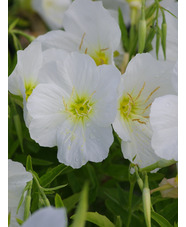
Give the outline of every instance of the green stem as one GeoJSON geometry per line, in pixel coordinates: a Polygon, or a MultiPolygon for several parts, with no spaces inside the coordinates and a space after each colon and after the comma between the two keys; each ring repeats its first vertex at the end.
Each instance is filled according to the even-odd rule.
{"type": "Polygon", "coordinates": [[[41,187],[39,182],[36,176],[33,172],[31,172],[36,183],[38,187],[40,194],[41,192],[41,196],[42,196],[46,206],[50,206],[50,203],[43,190],[42,187],[41,187]]]}
{"type": "Polygon", "coordinates": [[[160,168],[167,167],[176,163],[178,162],[174,160],[169,160],[161,159],[161,160],[153,164],[138,170],[141,172],[149,172],[157,168],[160,168]]]}
{"type": "Polygon", "coordinates": [[[132,202],[133,192],[135,184],[135,182],[134,181],[130,181],[130,186],[129,197],[129,201],[128,208],[129,206],[128,211],[128,216],[127,227],[131,226],[130,225],[132,214],[132,202]]]}
{"type": "Polygon", "coordinates": [[[35,37],[28,34],[24,32],[19,30],[14,29],[10,31],[12,32],[10,33],[22,35],[23,36],[30,42],[32,42],[35,38],[35,37]]]}

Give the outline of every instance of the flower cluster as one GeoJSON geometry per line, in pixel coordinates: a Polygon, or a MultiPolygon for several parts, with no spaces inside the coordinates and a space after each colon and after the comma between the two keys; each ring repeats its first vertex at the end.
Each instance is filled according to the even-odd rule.
{"type": "MultiPolygon", "coordinates": [[[[81,0],[58,2],[60,1],[38,1],[34,0],[32,6],[48,24],[51,29],[65,28],[61,30],[52,30],[38,37],[24,49],[17,52],[17,65],[8,79],[10,93],[22,97],[24,120],[32,139],[43,147],[57,147],[57,157],[59,162],[74,168],[80,168],[88,162],[101,162],[108,157],[110,147],[114,140],[114,135],[118,137],[121,142],[121,149],[123,157],[141,169],[145,168],[163,160],[178,160],[178,147],[177,128],[178,106],[177,93],[177,39],[171,35],[177,32],[176,18],[166,11],[161,10],[163,23],[157,16],[155,21],[163,24],[165,19],[172,22],[168,23],[167,36],[167,45],[166,62],[163,58],[165,45],[162,40],[162,50],[159,54],[160,61],[156,59],[157,50],[156,46],[158,42],[152,39],[152,49],[150,53],[134,53],[129,51],[134,47],[122,48],[123,30],[121,33],[121,16],[118,24],[117,14],[110,1],[102,1],[81,0]],[[122,56],[123,60],[119,63],[126,66],[123,72],[116,62],[116,55],[122,56]],[[111,12],[102,6],[112,9],[111,12]],[[126,65],[126,55],[128,60],[126,65]]],[[[22,193],[27,183],[33,179],[31,173],[27,172],[21,164],[9,160],[9,190],[10,204],[9,209],[11,226],[14,226],[15,218],[23,219],[22,204],[19,210],[21,216],[15,215],[19,199],[26,196],[22,193]]],[[[67,226],[65,211],[62,207],[58,209],[49,207],[36,212],[24,223],[22,227],[39,226],[67,226]],[[55,219],[56,223],[50,223],[50,219],[55,219]]],[[[136,21],[140,16],[140,11],[144,6],[144,1],[116,1],[122,10],[119,12],[132,10],[131,26],[135,29],[136,21]]],[[[127,25],[130,21],[129,15],[124,15],[127,25]]],[[[177,2],[172,2],[167,8],[177,6],[177,2]]],[[[154,1],[147,1],[147,5],[151,6],[154,1]]],[[[162,7],[166,7],[166,1],[162,1],[162,7]]],[[[135,36],[130,39],[135,42],[135,36]]]]}

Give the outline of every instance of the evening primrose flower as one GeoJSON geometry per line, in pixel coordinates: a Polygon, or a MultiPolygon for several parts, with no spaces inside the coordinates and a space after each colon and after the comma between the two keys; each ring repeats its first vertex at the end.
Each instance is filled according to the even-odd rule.
{"type": "Polygon", "coordinates": [[[177,161],[178,159],[178,97],[175,95],[167,95],[160,97],[156,98],[152,104],[151,108],[150,117],[150,123],[153,131],[151,143],[152,147],[157,155],[162,158],[165,159],[169,160],[173,159],[177,161]]]}
{"type": "Polygon", "coordinates": [[[51,29],[59,29],[63,27],[63,21],[64,13],[68,8],[70,5],[72,1],[70,0],[32,0],[32,7],[42,18],[51,29]]]}
{"type": "Polygon", "coordinates": [[[10,223],[9,227],[18,227],[19,225],[16,220],[16,218],[23,220],[24,212],[24,208],[23,203],[19,209],[19,211],[17,214],[17,208],[19,204],[22,194],[27,182],[28,182],[33,179],[31,173],[27,172],[23,165],[21,163],[17,162],[15,162],[9,159],[8,162],[8,212],[10,216],[10,223]]]}
{"type": "Polygon", "coordinates": [[[41,42],[44,48],[54,47],[59,49],[63,49],[69,52],[77,51],[83,53],[87,54],[93,58],[97,65],[108,64],[113,64],[113,53],[117,48],[119,46],[121,33],[118,25],[114,18],[110,15],[108,10],[104,9],[101,2],[93,2],[89,0],[75,0],[70,6],[64,15],[63,23],[65,31],[57,30],[59,31],[51,31],[44,35],[38,37],[37,41],[41,42]]]}
{"type": "Polygon", "coordinates": [[[65,208],[58,208],[50,207],[46,207],[38,210],[31,215],[25,223],[23,223],[22,227],[49,227],[53,226],[58,227],[66,227],[67,225],[67,221],[66,212],[65,208]]]}
{"type": "Polygon", "coordinates": [[[151,146],[151,140],[152,132],[149,121],[149,115],[150,107],[153,101],[156,97],[161,96],[165,94],[174,93],[174,89],[172,88],[171,77],[173,73],[173,67],[171,63],[158,61],[151,56],[151,55],[147,53],[145,54],[139,54],[134,57],[129,63],[125,73],[122,78],[119,86],[118,93],[118,107],[117,116],[115,120],[113,125],[114,129],[122,140],[121,146],[124,157],[130,160],[131,162],[136,163],[142,168],[154,163],[160,159],[153,150],[151,146]]]}
{"type": "Polygon", "coordinates": [[[64,62],[57,61],[44,66],[40,73],[46,77],[55,77],[54,83],[48,84],[39,84],[34,90],[27,103],[27,107],[32,119],[29,128],[31,137],[42,146],[52,147],[58,145],[58,152],[57,156],[59,161],[74,168],[79,168],[88,161],[99,162],[106,158],[108,154],[109,148],[113,141],[111,124],[114,120],[116,113],[117,87],[120,80],[120,73],[118,69],[111,65],[104,65],[97,67],[93,59],[86,55],[74,52],[68,55],[64,62]]]}
{"type": "Polygon", "coordinates": [[[26,105],[26,103],[34,88],[41,82],[47,82],[45,78],[40,78],[39,73],[41,66],[47,62],[52,61],[57,57],[62,60],[64,58],[65,54],[62,50],[50,49],[43,52],[41,48],[41,44],[37,42],[32,42],[28,47],[23,50],[21,50],[17,52],[17,64],[14,70],[8,79],[8,86],[9,90],[12,94],[17,95],[23,97],[24,117],[25,122],[27,126],[27,128],[30,122],[30,117],[27,110],[26,105]]]}

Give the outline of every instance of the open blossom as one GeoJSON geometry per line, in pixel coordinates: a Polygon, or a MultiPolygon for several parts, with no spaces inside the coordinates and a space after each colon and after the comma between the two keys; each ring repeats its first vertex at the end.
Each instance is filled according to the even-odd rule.
{"type": "Polygon", "coordinates": [[[70,5],[72,1],[70,0],[32,0],[32,6],[33,8],[42,18],[51,29],[59,29],[63,27],[63,21],[64,13],[68,8],[70,5]]]}
{"type": "Polygon", "coordinates": [[[151,142],[152,130],[150,126],[149,119],[149,115],[150,107],[154,99],[165,94],[169,94],[174,93],[174,89],[172,88],[171,77],[173,73],[173,68],[172,64],[154,59],[150,54],[146,53],[147,54],[139,54],[134,57],[129,63],[125,73],[122,78],[119,86],[118,93],[118,109],[117,116],[115,120],[113,125],[115,130],[118,134],[122,140],[121,146],[124,157],[128,159],[132,162],[137,163],[141,167],[145,167],[161,159],[156,155],[151,146],[151,142]]]}
{"type": "Polygon", "coordinates": [[[27,107],[32,119],[29,128],[31,137],[42,146],[58,146],[58,154],[57,156],[59,161],[74,168],[79,168],[88,161],[99,162],[106,158],[109,152],[109,148],[113,141],[111,123],[115,120],[116,112],[117,87],[120,80],[120,73],[117,68],[111,65],[104,65],[97,67],[93,59],[86,55],[73,52],[75,53],[68,54],[66,58],[63,62],[57,61],[47,65],[40,71],[40,74],[50,78],[56,78],[51,84],[39,84],[34,90],[27,103],[27,107]]]}
{"type": "Polygon", "coordinates": [[[43,52],[41,48],[41,44],[37,42],[32,42],[28,47],[23,50],[18,51],[17,54],[17,64],[14,70],[8,79],[8,86],[9,90],[12,94],[17,95],[23,97],[24,115],[24,119],[27,126],[27,128],[30,122],[30,117],[27,110],[26,105],[27,100],[31,94],[33,90],[39,83],[43,82],[47,82],[44,78],[40,78],[39,71],[42,65],[43,65],[47,62],[52,61],[56,56],[57,55],[61,60],[61,62],[65,55],[64,51],[59,51],[55,49],[49,49],[43,52]]]}
{"type": "Polygon", "coordinates": [[[108,10],[104,9],[101,2],[95,2],[88,0],[75,0],[70,6],[64,15],[63,23],[65,31],[57,30],[59,31],[51,31],[44,35],[38,37],[37,41],[41,42],[44,48],[48,48],[53,47],[65,50],[69,52],[77,51],[82,53],[86,53],[94,59],[97,65],[108,64],[113,64],[113,52],[119,47],[121,33],[118,25],[114,18],[110,15],[108,10]]]}
{"type": "Polygon", "coordinates": [[[15,162],[9,159],[8,162],[8,210],[10,217],[10,227],[18,227],[19,225],[16,220],[16,218],[22,219],[23,221],[24,209],[23,203],[19,209],[19,211],[17,214],[17,208],[19,204],[22,194],[27,182],[28,182],[33,179],[31,173],[27,172],[22,164],[18,162],[15,162]]]}
{"type": "Polygon", "coordinates": [[[178,97],[175,95],[166,95],[155,99],[151,106],[150,119],[151,126],[153,131],[151,144],[156,154],[160,157],[164,159],[170,160],[173,159],[177,161],[178,159],[178,97]]]}
{"type": "Polygon", "coordinates": [[[31,215],[25,223],[23,223],[22,227],[52,227],[50,226],[59,227],[66,227],[67,225],[66,210],[63,208],[45,207],[38,210],[31,215]]]}

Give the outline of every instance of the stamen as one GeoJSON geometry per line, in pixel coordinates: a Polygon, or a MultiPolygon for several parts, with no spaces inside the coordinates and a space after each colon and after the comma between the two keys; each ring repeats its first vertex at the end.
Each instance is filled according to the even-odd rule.
{"type": "Polygon", "coordinates": [[[130,101],[134,104],[135,104],[133,99],[131,95],[128,93],[127,94],[129,97],[130,101]]]}
{"type": "Polygon", "coordinates": [[[132,119],[132,121],[136,121],[141,124],[146,124],[146,122],[144,122],[139,119],[132,119]]]}
{"type": "Polygon", "coordinates": [[[145,101],[145,103],[149,100],[152,95],[160,88],[160,86],[156,88],[150,93],[150,94],[145,101]]]}
{"type": "Polygon", "coordinates": [[[128,117],[131,111],[131,106],[130,101],[128,104],[129,106],[127,114],[127,118],[128,117]]]}
{"type": "Polygon", "coordinates": [[[143,116],[143,117],[148,119],[150,117],[148,116],[143,116]]]}
{"type": "Polygon", "coordinates": [[[83,34],[80,45],[79,46],[79,50],[81,50],[82,44],[83,44],[84,38],[86,34],[87,33],[83,33],[83,34]]]}
{"type": "Polygon", "coordinates": [[[145,107],[144,112],[143,110],[142,115],[152,104],[151,102],[149,105],[145,107]]]}
{"type": "Polygon", "coordinates": [[[66,103],[64,97],[62,97],[63,103],[66,111],[68,111],[68,108],[66,103]]]}
{"type": "Polygon", "coordinates": [[[93,92],[90,96],[89,98],[93,98],[92,97],[96,92],[96,90],[94,91],[93,92]]]}
{"type": "Polygon", "coordinates": [[[145,87],[146,83],[145,85],[145,81],[140,91],[135,100],[136,101],[140,96],[145,87]]]}
{"type": "Polygon", "coordinates": [[[85,49],[85,54],[87,54],[88,48],[85,49]]]}
{"type": "Polygon", "coordinates": [[[103,48],[105,49],[100,49],[100,52],[108,50],[110,48],[103,48]]]}

